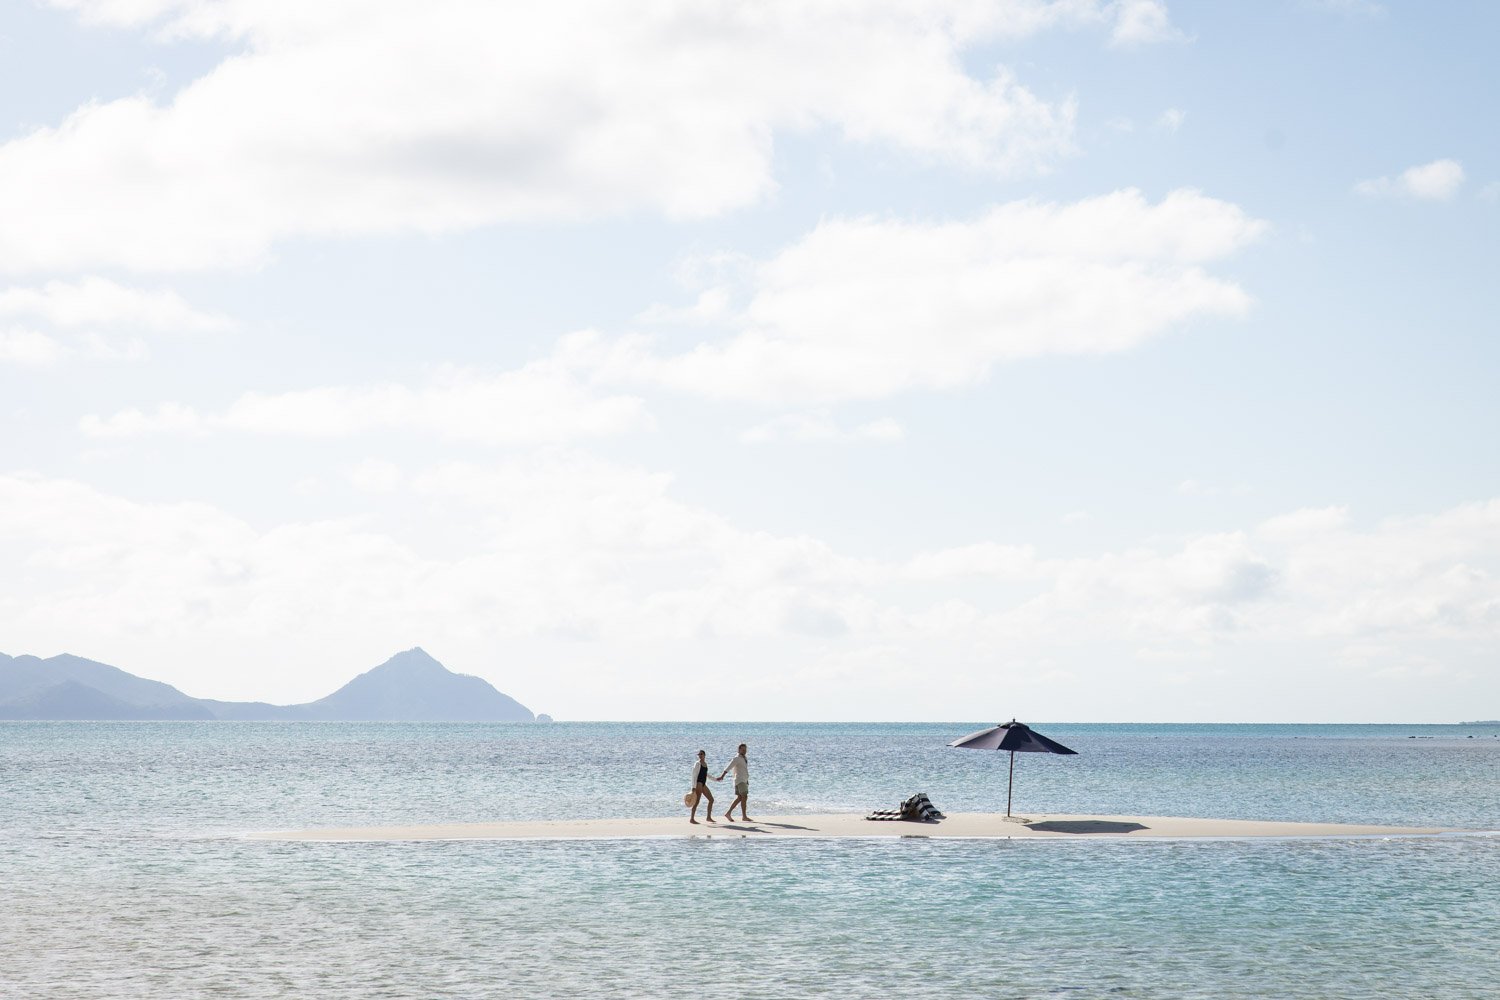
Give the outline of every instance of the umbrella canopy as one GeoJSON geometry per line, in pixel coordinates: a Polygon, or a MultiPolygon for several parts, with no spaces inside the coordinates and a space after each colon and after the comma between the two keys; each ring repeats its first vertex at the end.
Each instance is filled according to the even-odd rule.
{"type": "Polygon", "coordinates": [[[1038,752],[1068,755],[1077,755],[1075,751],[1032,730],[1027,725],[1014,721],[978,731],[953,742],[948,746],[969,749],[1009,751],[1011,755],[1007,800],[1007,817],[1011,816],[1011,796],[1013,789],[1014,767],[1014,755],[1018,752],[1038,752]]]}

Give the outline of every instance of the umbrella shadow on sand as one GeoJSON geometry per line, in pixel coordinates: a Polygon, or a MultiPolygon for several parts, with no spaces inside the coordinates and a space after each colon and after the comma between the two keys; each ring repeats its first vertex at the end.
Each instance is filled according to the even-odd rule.
{"type": "Polygon", "coordinates": [[[1097,820],[1051,820],[1037,822],[1023,821],[1028,829],[1046,832],[1073,834],[1122,834],[1149,829],[1144,825],[1137,822],[1097,820]]]}

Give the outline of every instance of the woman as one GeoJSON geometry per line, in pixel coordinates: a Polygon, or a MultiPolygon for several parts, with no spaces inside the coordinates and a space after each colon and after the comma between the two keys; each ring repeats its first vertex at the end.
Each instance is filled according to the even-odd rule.
{"type": "Polygon", "coordinates": [[[706,762],[706,751],[700,749],[697,753],[697,760],[693,763],[691,771],[692,786],[694,797],[690,817],[690,823],[697,824],[696,814],[699,802],[706,798],[708,804],[705,818],[708,823],[717,823],[712,815],[714,798],[707,785],[709,768],[706,762]]]}

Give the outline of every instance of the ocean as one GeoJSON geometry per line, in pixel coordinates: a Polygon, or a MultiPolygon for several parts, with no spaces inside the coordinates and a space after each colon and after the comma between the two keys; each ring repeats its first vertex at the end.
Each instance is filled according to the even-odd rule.
{"type": "MultiPolygon", "coordinates": [[[[1211,841],[657,840],[562,842],[309,843],[245,840],[246,832],[305,827],[680,814],[690,760],[703,747],[717,773],[740,740],[750,744],[754,815],[870,810],[924,790],[943,811],[1004,811],[1007,756],[944,746],[986,722],[948,724],[680,724],[0,723],[0,997],[838,997],[1489,998],[1500,992],[1500,836],[1211,841]]],[[[1019,813],[1142,814],[1500,829],[1500,726],[1099,725],[1034,723],[1079,756],[1017,755],[1015,809],[1019,813]]]]}

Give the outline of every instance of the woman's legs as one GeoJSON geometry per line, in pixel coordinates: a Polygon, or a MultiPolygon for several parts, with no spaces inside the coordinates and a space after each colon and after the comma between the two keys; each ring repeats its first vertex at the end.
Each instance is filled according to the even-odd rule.
{"type": "Polygon", "coordinates": [[[714,797],[705,784],[700,782],[696,787],[697,798],[692,807],[690,815],[690,823],[697,824],[696,815],[699,802],[707,799],[706,821],[710,823],[717,823],[712,815],[714,797]]]}
{"type": "Polygon", "coordinates": [[[714,797],[705,783],[700,783],[698,786],[700,800],[707,799],[706,821],[710,823],[716,822],[712,814],[714,803],[714,797]]]}

